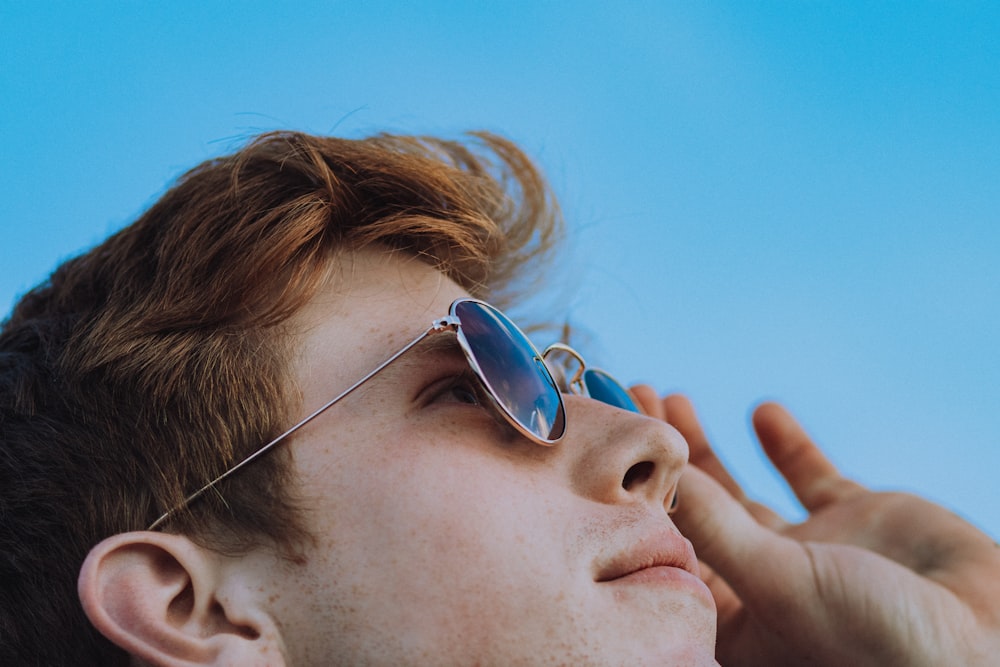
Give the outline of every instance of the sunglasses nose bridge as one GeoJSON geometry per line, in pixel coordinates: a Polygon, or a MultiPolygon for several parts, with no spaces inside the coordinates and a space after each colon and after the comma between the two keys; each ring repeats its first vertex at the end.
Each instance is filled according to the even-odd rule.
{"type": "Polygon", "coordinates": [[[609,374],[599,369],[588,368],[584,359],[575,349],[565,343],[554,343],[545,349],[542,357],[553,357],[553,363],[546,363],[549,368],[556,367],[565,381],[560,387],[561,391],[591,398],[610,405],[633,412],[641,413],[638,403],[621,383],[609,374]],[[555,363],[557,355],[564,355],[576,364],[576,369],[571,378],[566,378],[567,372],[566,363],[555,363]]]}
{"type": "Polygon", "coordinates": [[[543,351],[542,356],[550,372],[557,381],[559,388],[563,393],[584,396],[589,396],[585,381],[586,363],[580,354],[574,349],[565,343],[553,343],[543,351]],[[569,375],[569,361],[575,362],[575,372],[569,375]],[[567,360],[556,359],[560,354],[570,358],[567,360]]]}

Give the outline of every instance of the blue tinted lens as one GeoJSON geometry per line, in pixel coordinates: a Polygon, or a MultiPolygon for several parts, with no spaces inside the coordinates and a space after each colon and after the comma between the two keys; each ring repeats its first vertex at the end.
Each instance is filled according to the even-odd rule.
{"type": "Polygon", "coordinates": [[[608,374],[598,370],[586,369],[583,375],[583,380],[590,397],[613,406],[634,412],[641,412],[626,389],[608,374]]]}
{"type": "Polygon", "coordinates": [[[558,440],[565,431],[565,415],[560,393],[541,358],[525,335],[502,313],[488,305],[473,301],[460,301],[455,304],[454,311],[460,322],[459,336],[464,339],[467,351],[484,385],[507,416],[524,430],[547,442],[558,440]]]}

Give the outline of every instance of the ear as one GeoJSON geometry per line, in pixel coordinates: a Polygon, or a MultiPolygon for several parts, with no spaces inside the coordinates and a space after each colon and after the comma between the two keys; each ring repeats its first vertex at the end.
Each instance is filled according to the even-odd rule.
{"type": "Polygon", "coordinates": [[[94,547],[84,562],[78,581],[78,591],[83,608],[90,621],[102,634],[134,656],[154,665],[176,666],[209,665],[284,665],[282,646],[276,625],[253,595],[260,587],[241,586],[239,560],[225,557],[196,545],[186,537],[155,532],[132,532],[112,536],[94,547]]]}

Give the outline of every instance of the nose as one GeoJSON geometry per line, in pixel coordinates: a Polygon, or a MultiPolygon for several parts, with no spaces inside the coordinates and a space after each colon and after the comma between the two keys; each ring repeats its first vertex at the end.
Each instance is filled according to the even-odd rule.
{"type": "Polygon", "coordinates": [[[577,493],[606,504],[623,504],[646,503],[665,510],[669,507],[676,489],[677,482],[688,459],[688,445],[677,430],[663,421],[619,409],[592,399],[568,395],[565,400],[567,413],[567,434],[558,447],[571,459],[570,470],[572,485],[577,493]]]}

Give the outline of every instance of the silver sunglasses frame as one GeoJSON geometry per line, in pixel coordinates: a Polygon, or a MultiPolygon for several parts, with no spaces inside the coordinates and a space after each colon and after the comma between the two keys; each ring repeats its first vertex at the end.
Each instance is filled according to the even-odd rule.
{"type": "MultiPolygon", "coordinates": [[[[537,444],[549,446],[557,443],[565,432],[566,413],[561,391],[550,370],[544,362],[544,357],[510,318],[493,306],[481,300],[470,298],[458,298],[449,306],[449,315],[433,321],[430,327],[349,387],[270,441],[185,498],[182,502],[165,512],[146,529],[154,531],[198,498],[266,453],[350,394],[430,335],[450,331],[455,332],[460,347],[474,373],[484,387],[491,400],[510,424],[520,433],[537,444]],[[498,399],[492,386],[484,375],[461,328],[461,322],[455,313],[458,305],[465,302],[476,303],[501,315],[528,344],[536,359],[543,362],[535,365],[540,373],[545,373],[556,391],[559,412],[562,416],[563,430],[557,437],[550,439],[542,438],[520,423],[498,399]]],[[[560,346],[566,348],[579,360],[579,355],[567,346],[560,346]]]]}
{"type": "MultiPolygon", "coordinates": [[[[580,354],[572,347],[563,343],[552,343],[542,353],[543,359],[553,352],[562,352],[568,354],[579,364],[575,373],[565,381],[566,389],[574,393],[590,397],[590,393],[583,376],[587,370],[599,373],[616,384],[631,400],[638,414],[647,414],[633,392],[623,385],[612,375],[602,369],[589,366],[580,354]]],[[[666,511],[670,515],[675,513],[679,504],[679,495],[675,488],[666,511]]],[[[560,366],[558,375],[563,378],[567,377],[560,366]]],[[[552,369],[552,365],[547,363],[551,374],[556,375],[552,369]]]]}
{"type": "MultiPolygon", "coordinates": [[[[644,414],[641,405],[633,393],[610,374],[602,369],[588,365],[580,353],[566,343],[557,342],[546,347],[542,354],[544,360],[553,352],[562,352],[571,356],[578,364],[576,372],[565,381],[567,390],[579,395],[592,397],[584,379],[584,374],[589,371],[598,373],[615,383],[632,402],[637,414],[644,414]]],[[[558,376],[566,378],[566,375],[561,367],[558,376]]],[[[552,372],[552,365],[547,363],[551,374],[555,377],[557,374],[552,372]]]]}

